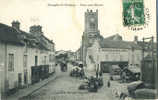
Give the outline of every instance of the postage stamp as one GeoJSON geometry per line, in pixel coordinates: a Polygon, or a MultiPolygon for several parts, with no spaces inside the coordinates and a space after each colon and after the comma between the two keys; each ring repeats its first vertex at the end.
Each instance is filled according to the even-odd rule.
{"type": "Polygon", "coordinates": [[[132,26],[140,26],[145,24],[145,20],[144,9],[144,4],[143,0],[123,0],[123,25],[125,26],[129,26],[127,27],[132,26]]]}

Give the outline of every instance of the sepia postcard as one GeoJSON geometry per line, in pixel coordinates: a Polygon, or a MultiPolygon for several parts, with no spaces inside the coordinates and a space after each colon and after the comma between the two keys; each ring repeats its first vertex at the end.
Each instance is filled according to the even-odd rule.
{"type": "Polygon", "coordinates": [[[147,100],[154,100],[158,99],[158,86],[157,47],[158,35],[157,25],[158,11],[157,0],[0,0],[0,100],[147,100]]]}

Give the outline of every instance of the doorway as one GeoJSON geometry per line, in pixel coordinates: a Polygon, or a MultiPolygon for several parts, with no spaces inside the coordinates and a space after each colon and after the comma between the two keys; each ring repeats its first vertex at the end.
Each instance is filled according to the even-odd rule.
{"type": "Polygon", "coordinates": [[[18,73],[18,87],[21,88],[22,86],[22,73],[18,73]]]}
{"type": "Polygon", "coordinates": [[[24,72],[24,83],[25,85],[28,84],[28,74],[26,69],[24,72]]]}

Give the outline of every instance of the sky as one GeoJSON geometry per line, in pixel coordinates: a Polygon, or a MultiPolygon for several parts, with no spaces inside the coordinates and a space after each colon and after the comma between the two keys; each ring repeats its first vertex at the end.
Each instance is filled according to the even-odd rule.
{"type": "Polygon", "coordinates": [[[156,0],[144,0],[144,5],[148,10],[149,11],[144,13],[150,15],[150,17],[146,21],[148,25],[147,26],[147,27],[142,30],[138,31],[133,31],[131,30],[127,27],[123,26],[123,19],[122,15],[123,9],[122,0],[0,0],[0,23],[3,23],[8,25],[11,26],[11,22],[14,20],[18,20],[21,24],[20,25],[20,29],[25,30],[23,31],[29,32],[29,27],[33,25],[41,25],[42,27],[43,32],[45,36],[54,41],[56,49],[57,50],[70,50],[74,51],[78,49],[79,48],[81,44],[81,40],[84,30],[84,14],[87,10],[88,9],[92,9],[94,12],[97,8],[98,10],[98,25],[99,23],[98,29],[100,30],[100,34],[104,36],[102,37],[107,37],[116,34],[120,34],[123,38],[125,40],[129,41],[133,41],[134,37],[134,36],[138,36],[141,41],[143,37],[147,37],[154,36],[156,39],[156,0]],[[55,4],[74,4],[77,6],[51,6],[55,4]],[[79,4],[97,4],[100,6],[82,6],[79,4]]]}

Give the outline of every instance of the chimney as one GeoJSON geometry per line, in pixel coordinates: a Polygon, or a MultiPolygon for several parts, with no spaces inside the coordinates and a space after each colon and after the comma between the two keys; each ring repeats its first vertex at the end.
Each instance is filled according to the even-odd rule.
{"type": "Polygon", "coordinates": [[[12,27],[16,29],[16,30],[20,30],[20,22],[18,21],[13,21],[12,23],[12,27]]]}
{"type": "Polygon", "coordinates": [[[134,36],[134,42],[137,43],[138,41],[138,36],[134,36]]]}
{"type": "Polygon", "coordinates": [[[89,9],[87,9],[87,12],[89,12],[89,9]]]}
{"type": "Polygon", "coordinates": [[[42,31],[42,27],[39,25],[34,25],[30,27],[30,33],[35,34],[33,35],[40,36],[43,32],[42,31]]]}

